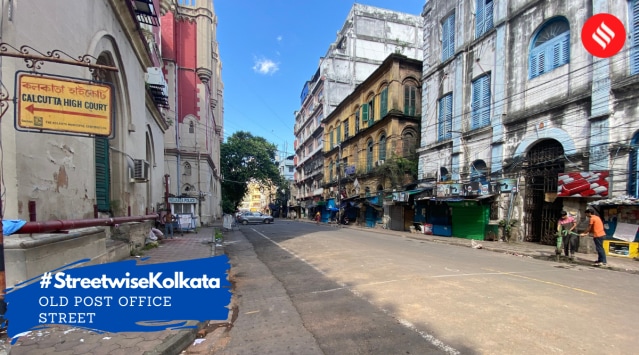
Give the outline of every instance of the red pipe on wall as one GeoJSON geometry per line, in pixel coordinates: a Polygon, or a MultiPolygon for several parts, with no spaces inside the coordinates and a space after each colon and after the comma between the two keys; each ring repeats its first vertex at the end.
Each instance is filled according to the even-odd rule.
{"type": "Polygon", "coordinates": [[[40,233],[59,232],[74,229],[98,226],[112,226],[116,224],[120,224],[130,222],[140,222],[146,220],[154,220],[160,217],[156,214],[150,214],[142,216],[119,217],[96,219],[70,220],[60,220],[41,222],[28,222],[13,234],[27,234],[40,233]]]}

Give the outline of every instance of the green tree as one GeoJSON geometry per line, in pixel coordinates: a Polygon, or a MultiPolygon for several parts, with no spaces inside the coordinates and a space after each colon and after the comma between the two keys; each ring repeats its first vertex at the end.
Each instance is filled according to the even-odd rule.
{"type": "Polygon", "coordinates": [[[275,160],[276,152],[276,146],[262,137],[257,137],[248,132],[238,131],[228,138],[226,142],[221,145],[221,170],[223,179],[222,184],[222,208],[225,213],[231,213],[235,212],[248,191],[248,182],[253,181],[258,183],[269,189],[274,186],[279,186],[282,179],[275,160]]]}

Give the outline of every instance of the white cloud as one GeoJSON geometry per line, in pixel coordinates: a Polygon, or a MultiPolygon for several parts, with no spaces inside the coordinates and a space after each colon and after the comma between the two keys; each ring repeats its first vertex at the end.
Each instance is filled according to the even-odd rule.
{"type": "Polygon", "coordinates": [[[272,74],[279,70],[279,68],[278,64],[269,59],[265,58],[260,58],[262,59],[256,59],[255,61],[255,65],[253,66],[253,70],[258,73],[267,75],[268,74],[272,74]]]}
{"type": "Polygon", "coordinates": [[[277,41],[280,42],[284,39],[283,38],[280,34],[278,37],[277,35],[277,41]]]}

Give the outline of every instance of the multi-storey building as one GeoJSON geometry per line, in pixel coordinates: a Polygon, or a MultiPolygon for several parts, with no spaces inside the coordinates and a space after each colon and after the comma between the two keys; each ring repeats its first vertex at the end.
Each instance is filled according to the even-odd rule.
{"type": "Polygon", "coordinates": [[[169,10],[162,18],[162,43],[164,66],[169,85],[169,100],[175,108],[169,115],[172,122],[165,141],[165,151],[166,170],[171,179],[169,189],[171,196],[184,198],[172,198],[171,209],[177,214],[189,214],[198,220],[197,224],[208,224],[222,216],[221,206],[220,147],[223,140],[223,85],[221,75],[221,66],[216,38],[217,17],[214,11],[213,2],[209,0],[181,0],[172,5],[169,10]]]}
{"type": "Polygon", "coordinates": [[[316,205],[322,198],[324,191],[323,186],[323,129],[322,120],[329,114],[361,83],[392,53],[398,53],[417,60],[422,60],[422,37],[421,16],[413,15],[354,3],[342,28],[338,33],[336,41],[330,45],[326,55],[320,59],[319,67],[311,79],[305,83],[300,97],[301,107],[295,114],[295,122],[294,133],[296,137],[295,145],[296,185],[295,197],[303,212],[316,205]]]}
{"type": "MultiPolygon", "coordinates": [[[[354,222],[357,218],[360,224],[372,227],[380,220],[384,212],[383,201],[386,194],[405,190],[406,185],[412,184],[415,180],[417,158],[415,150],[419,137],[421,94],[421,60],[410,59],[400,54],[391,54],[377,69],[348,96],[323,121],[324,127],[324,184],[326,205],[343,207],[345,214],[354,222]],[[340,206],[340,200],[351,201],[340,206]]],[[[408,227],[413,223],[413,211],[409,208],[406,212],[402,205],[397,204],[397,213],[392,213],[397,221],[399,230],[404,230],[404,220],[408,220],[408,227]]],[[[385,212],[390,217],[389,207],[385,212]]]]}
{"type": "Polygon", "coordinates": [[[592,197],[604,197],[621,193],[637,194],[636,146],[639,141],[636,86],[639,81],[639,52],[636,46],[639,33],[639,1],[578,0],[561,2],[555,1],[460,0],[456,1],[427,1],[423,9],[424,27],[423,107],[419,168],[419,179],[446,181],[464,185],[474,181],[484,185],[497,198],[493,210],[506,220],[517,219],[522,223],[522,240],[551,244],[555,242],[556,222],[562,208],[577,212],[578,218],[592,197]],[[588,53],[582,44],[581,31],[586,20],[596,13],[614,13],[624,24],[628,33],[617,33],[618,38],[628,38],[620,53],[608,58],[597,58],[588,53]],[[605,171],[609,178],[597,182],[601,185],[578,194],[566,194],[567,189],[558,189],[560,173],[605,171]],[[509,182],[514,183],[515,189],[499,189],[509,182]]]}

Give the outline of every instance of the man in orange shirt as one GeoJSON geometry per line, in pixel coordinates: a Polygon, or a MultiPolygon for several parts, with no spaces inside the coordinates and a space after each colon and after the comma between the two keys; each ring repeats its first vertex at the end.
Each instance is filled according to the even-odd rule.
{"type": "Polygon", "coordinates": [[[607,264],[606,255],[603,246],[603,242],[606,234],[604,230],[603,222],[599,216],[595,215],[592,209],[588,208],[585,212],[586,215],[589,219],[589,227],[586,232],[581,234],[581,236],[585,236],[589,233],[593,236],[593,240],[595,245],[598,256],[597,260],[592,266],[606,266],[607,264]]]}

